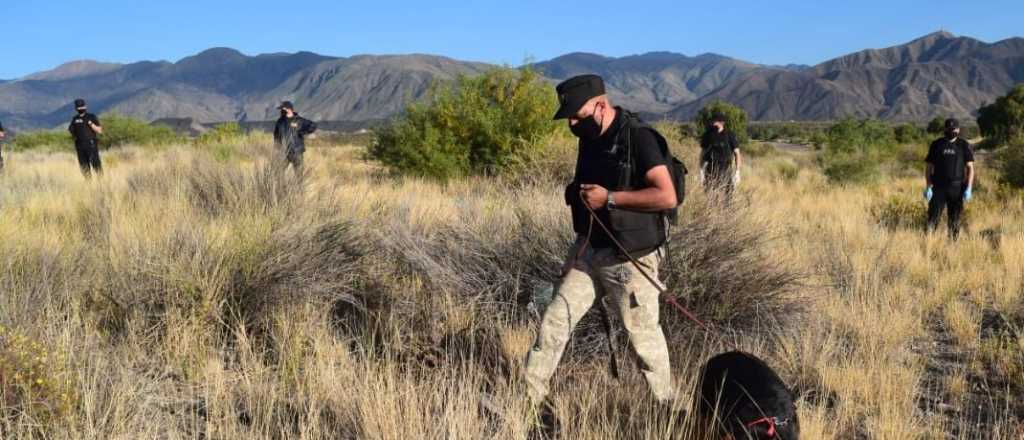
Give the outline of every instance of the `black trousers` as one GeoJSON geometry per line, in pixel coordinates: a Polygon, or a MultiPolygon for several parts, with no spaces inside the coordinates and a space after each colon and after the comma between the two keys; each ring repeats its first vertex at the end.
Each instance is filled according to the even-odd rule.
{"type": "Polygon", "coordinates": [[[734,190],[733,172],[730,168],[728,169],[709,170],[705,176],[706,181],[705,186],[707,192],[715,192],[720,194],[722,201],[727,203],[731,201],[734,190]]]}
{"type": "Polygon", "coordinates": [[[927,223],[929,231],[934,231],[937,227],[943,210],[947,210],[948,220],[947,218],[949,236],[954,239],[959,237],[961,217],[964,207],[964,189],[962,183],[958,182],[933,186],[933,197],[929,203],[927,223]]]}
{"type": "Polygon", "coordinates": [[[294,169],[297,173],[302,171],[303,167],[303,158],[304,152],[300,151],[289,151],[286,155],[287,161],[292,165],[294,169]]]}
{"type": "Polygon", "coordinates": [[[99,154],[98,145],[96,140],[86,140],[82,141],[76,141],[75,146],[82,174],[87,178],[91,176],[91,172],[94,171],[98,174],[102,174],[102,165],[99,154]]]}

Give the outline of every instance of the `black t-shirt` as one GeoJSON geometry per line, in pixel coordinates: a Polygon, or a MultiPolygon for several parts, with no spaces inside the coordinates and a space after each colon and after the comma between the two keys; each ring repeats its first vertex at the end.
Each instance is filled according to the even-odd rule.
{"type": "Polygon", "coordinates": [[[72,136],[76,142],[95,140],[97,136],[95,132],[90,128],[87,122],[91,121],[94,125],[101,126],[100,122],[97,116],[91,113],[86,113],[81,115],[77,114],[73,117],[68,128],[72,136]]]}
{"type": "Polygon", "coordinates": [[[712,173],[722,171],[727,171],[732,167],[734,159],[734,151],[739,149],[739,143],[734,133],[728,130],[724,130],[721,132],[711,129],[706,132],[702,137],[701,142],[702,153],[701,160],[702,166],[708,163],[708,171],[712,173]]]}
{"type": "MultiPolygon", "coordinates": [[[[655,167],[670,164],[670,158],[664,154],[654,133],[649,129],[635,129],[625,132],[625,111],[617,106],[617,117],[607,132],[595,140],[580,142],[576,176],[573,182],[581,184],[598,184],[611,192],[629,189],[639,189],[647,187],[646,174],[655,167]],[[634,168],[631,176],[623,175],[621,163],[625,161],[631,145],[634,168]],[[635,188],[628,188],[630,184],[635,188]]],[[[591,245],[596,248],[604,248],[614,246],[611,241],[600,227],[594,226],[591,236],[591,245]]],[[[570,203],[577,204],[577,208],[586,213],[576,187],[574,194],[567,194],[570,203]]],[[[606,208],[597,211],[598,217],[607,225],[611,224],[608,216],[608,212],[606,208]]],[[[577,233],[586,233],[586,230],[580,230],[580,225],[576,225],[577,233]]]]}
{"type": "Polygon", "coordinates": [[[944,137],[933,142],[930,147],[925,161],[933,166],[932,182],[939,185],[964,182],[966,163],[974,161],[973,151],[969,143],[965,140],[958,138],[951,140],[944,137]]]}

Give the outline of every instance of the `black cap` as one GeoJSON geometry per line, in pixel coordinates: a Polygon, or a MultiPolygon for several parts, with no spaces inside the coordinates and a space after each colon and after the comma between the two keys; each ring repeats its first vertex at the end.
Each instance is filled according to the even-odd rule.
{"type": "Polygon", "coordinates": [[[74,101],[74,107],[77,109],[87,107],[85,100],[79,98],[74,101]]]}
{"type": "Polygon", "coordinates": [[[554,117],[555,120],[569,118],[573,116],[591,99],[595,97],[605,95],[605,86],[602,78],[597,75],[590,74],[577,76],[569,79],[556,86],[556,90],[558,94],[560,106],[554,117]]]}
{"type": "Polygon", "coordinates": [[[944,126],[946,130],[951,130],[955,129],[960,128],[960,124],[958,120],[953,118],[950,118],[945,120],[944,126]]]}
{"type": "Polygon", "coordinates": [[[718,112],[714,112],[711,119],[712,122],[726,122],[727,118],[725,114],[719,111],[718,112]]]}
{"type": "Polygon", "coordinates": [[[283,101],[278,107],[279,111],[281,109],[285,109],[294,110],[294,106],[292,102],[290,101],[283,101]]]}

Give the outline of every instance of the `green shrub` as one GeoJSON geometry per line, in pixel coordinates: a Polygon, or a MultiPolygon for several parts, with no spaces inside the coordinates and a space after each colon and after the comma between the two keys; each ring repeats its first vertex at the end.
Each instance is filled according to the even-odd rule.
{"type": "Polygon", "coordinates": [[[0,426],[3,426],[2,420],[21,415],[27,415],[39,421],[43,422],[64,417],[72,410],[77,399],[73,386],[63,370],[66,360],[63,355],[53,352],[38,341],[33,339],[18,331],[0,325],[0,426]]]}
{"type": "Polygon", "coordinates": [[[245,133],[241,126],[236,122],[231,122],[227,123],[219,124],[194,139],[197,146],[211,146],[218,144],[236,142],[244,137],[245,133]]]}
{"type": "Polygon", "coordinates": [[[1002,175],[1001,179],[1012,187],[1019,188],[1024,188],[1024,140],[1020,140],[1003,148],[996,153],[997,163],[1002,175]]]}
{"type": "Polygon", "coordinates": [[[830,127],[826,132],[829,151],[837,153],[863,153],[876,152],[893,149],[897,142],[893,130],[883,122],[871,119],[857,120],[848,118],[838,122],[830,127]]]}
{"type": "Polygon", "coordinates": [[[184,139],[170,128],[165,126],[154,126],[140,120],[115,114],[105,114],[100,117],[104,131],[99,138],[100,146],[108,148],[127,145],[156,146],[169,145],[183,143],[184,139]]]}
{"type": "Polygon", "coordinates": [[[906,123],[896,126],[894,129],[894,135],[897,142],[903,144],[918,143],[926,141],[926,134],[923,130],[912,124],[906,123]]]}
{"type": "Polygon", "coordinates": [[[826,133],[827,139],[826,150],[820,159],[826,175],[833,182],[864,182],[872,180],[880,175],[880,165],[895,159],[898,145],[893,130],[886,124],[876,120],[867,119],[863,120],[844,119],[831,126],[826,133]]]}
{"type": "Polygon", "coordinates": [[[544,140],[554,133],[559,125],[551,119],[558,105],[554,89],[531,69],[496,68],[478,76],[460,76],[454,82],[435,84],[427,101],[411,104],[402,116],[377,132],[374,144],[370,149],[370,155],[394,170],[409,174],[444,179],[467,175],[491,175],[522,167],[541,154],[544,140]]]}
{"type": "Polygon", "coordinates": [[[996,146],[1006,144],[1018,139],[1024,138],[1024,85],[1018,85],[1006,95],[997,99],[995,103],[979,108],[977,121],[980,131],[983,136],[992,140],[996,146]]]}
{"type": "Polygon", "coordinates": [[[716,113],[722,113],[726,118],[726,127],[735,134],[740,143],[745,143],[750,139],[747,129],[747,122],[748,118],[746,112],[742,109],[738,107],[722,101],[713,101],[700,110],[693,121],[695,125],[699,130],[703,130],[710,125],[712,117],[716,113]]]}
{"type": "Polygon", "coordinates": [[[928,124],[926,129],[927,133],[935,135],[942,134],[944,131],[944,125],[945,119],[936,115],[928,124]]]}
{"type": "Polygon", "coordinates": [[[864,183],[872,181],[876,179],[880,176],[880,169],[879,164],[868,159],[862,154],[847,153],[823,155],[822,164],[824,173],[830,181],[840,183],[864,183]]]}
{"type": "Polygon", "coordinates": [[[35,150],[54,150],[67,148],[71,148],[72,140],[70,133],[66,130],[48,130],[46,131],[40,131],[24,133],[19,133],[13,140],[11,144],[11,149],[16,151],[35,150]]]}
{"type": "Polygon", "coordinates": [[[888,229],[923,229],[926,223],[927,205],[924,199],[915,199],[899,195],[894,195],[872,207],[870,211],[872,218],[880,225],[888,229]]]}

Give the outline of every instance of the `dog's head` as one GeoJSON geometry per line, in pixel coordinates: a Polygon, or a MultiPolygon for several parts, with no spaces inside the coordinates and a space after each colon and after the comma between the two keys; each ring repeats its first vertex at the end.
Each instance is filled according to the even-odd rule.
{"type": "Polygon", "coordinates": [[[740,352],[730,352],[713,357],[703,366],[697,387],[694,412],[701,425],[715,438],[739,440],[753,439],[790,440],[799,438],[799,429],[793,396],[781,379],[766,363],[751,354],[740,352]]]}

